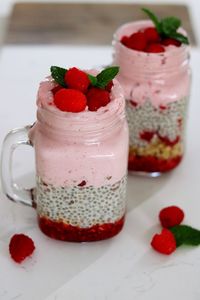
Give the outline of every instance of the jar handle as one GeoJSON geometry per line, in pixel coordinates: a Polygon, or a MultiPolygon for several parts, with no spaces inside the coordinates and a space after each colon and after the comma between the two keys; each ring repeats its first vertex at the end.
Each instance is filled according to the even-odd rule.
{"type": "Polygon", "coordinates": [[[20,187],[14,182],[12,174],[12,162],[14,150],[21,145],[27,145],[32,146],[28,133],[32,125],[29,125],[24,127],[10,131],[5,138],[3,144],[1,160],[1,177],[2,187],[3,191],[8,198],[13,201],[17,203],[21,203],[28,206],[34,206],[33,197],[33,189],[25,189],[20,187]]]}

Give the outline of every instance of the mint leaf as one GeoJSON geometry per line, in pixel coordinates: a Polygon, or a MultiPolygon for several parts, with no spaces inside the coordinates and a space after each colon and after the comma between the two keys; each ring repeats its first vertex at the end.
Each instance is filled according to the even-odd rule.
{"type": "Polygon", "coordinates": [[[166,36],[170,36],[170,34],[176,32],[177,30],[181,25],[181,23],[180,19],[179,19],[175,17],[168,17],[161,20],[161,25],[162,31],[166,36]]]}
{"type": "Polygon", "coordinates": [[[88,74],[88,77],[90,81],[92,86],[96,86],[97,85],[97,81],[99,81],[96,79],[98,78],[90,74],[88,74]]]}
{"type": "Polygon", "coordinates": [[[157,29],[158,33],[161,33],[162,29],[161,31],[161,25],[159,19],[158,20],[157,16],[154,15],[153,12],[152,12],[149,10],[145,8],[142,8],[142,11],[146,13],[155,25],[156,29],[157,29]]]}
{"type": "Polygon", "coordinates": [[[67,71],[67,69],[62,68],[55,66],[51,66],[51,68],[50,69],[52,78],[60,85],[61,85],[61,86],[66,88],[67,87],[64,80],[65,75],[67,71]]]}
{"type": "Polygon", "coordinates": [[[200,230],[198,230],[186,225],[178,225],[169,229],[173,234],[176,240],[177,247],[178,247],[184,244],[187,245],[191,245],[195,246],[200,245],[200,230]]]}
{"type": "Polygon", "coordinates": [[[173,38],[182,43],[185,44],[189,45],[189,41],[187,37],[178,32],[173,32],[175,33],[171,33],[169,37],[172,38],[173,38]]]}
{"type": "Polygon", "coordinates": [[[96,86],[100,88],[104,89],[109,82],[117,75],[119,71],[119,67],[117,66],[113,66],[115,67],[109,67],[105,69],[100,73],[98,74],[96,78],[97,78],[97,82],[96,86]]]}

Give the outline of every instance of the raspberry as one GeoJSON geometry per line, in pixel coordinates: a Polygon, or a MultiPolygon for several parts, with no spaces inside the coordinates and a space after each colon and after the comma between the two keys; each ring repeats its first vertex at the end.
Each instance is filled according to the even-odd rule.
{"type": "Polygon", "coordinates": [[[178,225],[183,221],[184,217],[184,212],[179,207],[175,206],[169,206],[171,207],[167,207],[161,210],[159,214],[159,218],[161,223],[164,228],[169,228],[178,225]]]}
{"type": "Polygon", "coordinates": [[[152,27],[148,27],[150,28],[146,28],[144,31],[144,34],[146,38],[147,42],[158,42],[160,41],[160,37],[156,29],[157,28],[152,27]]]}
{"type": "Polygon", "coordinates": [[[113,86],[113,81],[110,81],[105,88],[108,92],[111,92],[111,90],[113,86]]]}
{"type": "Polygon", "coordinates": [[[56,93],[54,97],[54,103],[58,109],[59,108],[61,111],[72,112],[80,112],[84,110],[86,106],[87,102],[86,96],[81,92],[77,90],[71,89],[65,89],[63,88],[56,93]]]}
{"type": "Polygon", "coordinates": [[[143,32],[136,32],[131,35],[126,43],[126,46],[131,49],[139,51],[141,51],[145,50],[145,49],[147,45],[146,37],[145,36],[143,32]]]}
{"type": "Polygon", "coordinates": [[[151,53],[156,53],[165,52],[165,50],[163,46],[158,43],[151,43],[153,44],[149,44],[146,49],[146,52],[151,53]]]}
{"type": "Polygon", "coordinates": [[[15,234],[11,239],[9,245],[9,251],[12,258],[15,262],[20,263],[27,257],[31,255],[33,252],[35,248],[34,241],[33,243],[32,239],[27,236],[23,234],[15,234]]]}
{"type": "Polygon", "coordinates": [[[110,102],[110,96],[108,91],[98,88],[92,88],[88,91],[87,95],[87,99],[88,109],[91,111],[97,111],[100,107],[105,106],[110,102]]]}
{"type": "Polygon", "coordinates": [[[123,36],[121,39],[121,43],[126,46],[127,46],[129,39],[129,37],[127,36],[123,36]]]}
{"type": "Polygon", "coordinates": [[[178,41],[172,38],[167,38],[163,40],[162,43],[164,46],[175,45],[173,46],[180,47],[181,46],[181,42],[178,41]]]}
{"type": "Polygon", "coordinates": [[[68,87],[73,89],[78,90],[84,93],[86,93],[87,90],[90,84],[90,81],[86,73],[74,67],[72,68],[71,68],[66,72],[64,80],[68,87]]]}
{"type": "Polygon", "coordinates": [[[164,228],[160,234],[155,234],[152,239],[151,244],[151,245],[154,249],[155,250],[160,253],[168,255],[175,251],[176,249],[176,241],[173,234],[169,230],[164,228]]]}

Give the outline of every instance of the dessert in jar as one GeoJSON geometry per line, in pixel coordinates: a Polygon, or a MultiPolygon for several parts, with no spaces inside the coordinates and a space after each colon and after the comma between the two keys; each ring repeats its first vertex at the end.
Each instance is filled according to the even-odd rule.
{"type": "Polygon", "coordinates": [[[90,75],[76,68],[65,69],[57,67],[51,67],[52,75],[40,84],[37,102],[37,121],[30,131],[29,136],[35,149],[37,182],[35,193],[35,203],[41,230],[47,235],[56,239],[78,242],[95,241],[109,238],[117,234],[123,228],[126,204],[126,179],[128,155],[128,128],[124,112],[125,103],[122,91],[116,79],[113,79],[118,71],[118,67],[108,68],[99,73],[89,71],[90,75]]]}
{"type": "Polygon", "coordinates": [[[120,70],[118,80],[123,88],[126,101],[126,112],[129,128],[129,160],[128,167],[129,171],[143,174],[151,176],[156,176],[173,169],[181,162],[184,152],[186,114],[190,88],[189,48],[188,43],[188,39],[184,30],[180,27],[181,23],[179,19],[171,17],[160,20],[147,9],[143,9],[149,16],[152,20],[141,21],[129,23],[124,25],[117,30],[114,39],[114,64],[120,65],[120,70]]]}

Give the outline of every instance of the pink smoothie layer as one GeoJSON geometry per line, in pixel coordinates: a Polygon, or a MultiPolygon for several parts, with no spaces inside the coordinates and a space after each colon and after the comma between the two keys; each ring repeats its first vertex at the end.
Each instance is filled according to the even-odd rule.
{"type": "MultiPolygon", "coordinates": [[[[124,90],[125,96],[126,99],[135,101],[140,104],[143,104],[148,98],[155,107],[179,100],[188,95],[190,83],[189,83],[187,71],[188,65],[188,59],[190,47],[183,44],[179,47],[173,46],[169,46],[165,47],[165,52],[161,53],[147,53],[130,49],[120,43],[121,38],[125,35],[129,36],[133,33],[148,27],[152,27],[153,23],[150,21],[140,21],[138,22],[128,23],[119,28],[115,35],[114,47],[115,49],[113,65],[120,65],[120,71],[118,78],[124,90]]],[[[186,35],[185,31],[181,28],[180,32],[186,35]]]]}
{"type": "Polygon", "coordinates": [[[84,181],[86,182],[86,186],[92,185],[97,186],[112,184],[120,180],[126,174],[128,146],[128,131],[126,122],[123,114],[125,104],[124,97],[121,88],[115,79],[111,94],[111,102],[105,107],[100,108],[97,112],[92,112],[87,110],[77,113],[62,112],[53,104],[53,95],[51,91],[55,84],[50,77],[40,84],[37,101],[38,109],[37,115],[38,121],[31,130],[30,135],[31,140],[35,147],[37,175],[41,177],[44,182],[58,186],[72,186],[77,185],[84,181]]]}

